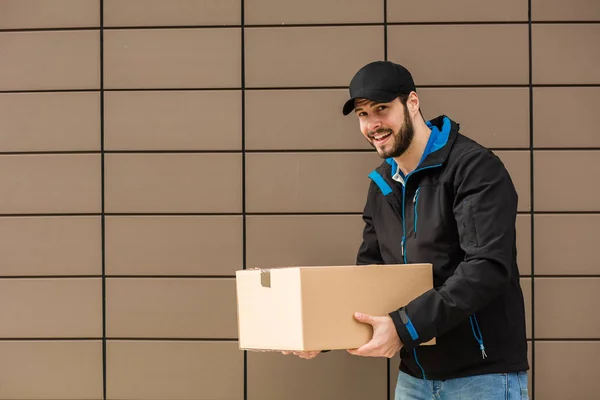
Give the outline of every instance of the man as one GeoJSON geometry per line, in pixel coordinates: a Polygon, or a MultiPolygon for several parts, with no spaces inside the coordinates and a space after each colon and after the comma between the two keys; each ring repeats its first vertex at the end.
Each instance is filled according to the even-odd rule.
{"type": "MultiPolygon", "coordinates": [[[[363,215],[364,222],[363,241],[358,251],[357,264],[433,263],[434,288],[386,316],[355,315],[356,320],[373,325],[373,339],[360,348],[348,351],[357,356],[392,357],[400,350],[401,363],[395,394],[395,399],[526,399],[528,366],[524,303],[516,257],[516,234],[517,194],[510,177],[502,163],[493,153],[460,133],[458,123],[443,115],[426,122],[420,112],[420,101],[410,72],[401,65],[379,61],[368,64],[359,70],[350,83],[350,98],[343,107],[344,116],[354,111],[359,120],[361,133],[385,161],[369,175],[371,180],[363,215]],[[435,346],[418,346],[436,337],[435,346]]],[[[295,353],[304,358],[316,357],[317,352],[295,353]]]]}

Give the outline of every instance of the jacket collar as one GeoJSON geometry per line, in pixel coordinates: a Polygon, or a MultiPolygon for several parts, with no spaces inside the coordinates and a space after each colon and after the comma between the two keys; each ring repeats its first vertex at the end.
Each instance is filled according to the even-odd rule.
{"type": "MultiPolygon", "coordinates": [[[[426,122],[427,126],[431,128],[431,134],[419,164],[416,169],[419,169],[445,163],[459,130],[459,124],[453,121],[448,117],[443,114],[431,120],[426,122]]],[[[397,169],[397,164],[393,158],[387,158],[380,168],[386,175],[395,176],[397,169]]]]}
{"type": "Polygon", "coordinates": [[[460,125],[445,115],[442,115],[426,122],[432,129],[432,135],[431,135],[425,151],[418,168],[427,167],[432,165],[443,164],[445,163],[452,147],[458,135],[460,125]],[[433,134],[433,131],[437,131],[436,135],[433,134]]]}

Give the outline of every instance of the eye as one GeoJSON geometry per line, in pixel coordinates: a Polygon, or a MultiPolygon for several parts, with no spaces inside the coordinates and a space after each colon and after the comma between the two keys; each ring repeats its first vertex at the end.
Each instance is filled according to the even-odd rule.
{"type": "Polygon", "coordinates": [[[377,111],[380,112],[388,108],[387,107],[387,106],[382,105],[377,107],[377,111]]]}

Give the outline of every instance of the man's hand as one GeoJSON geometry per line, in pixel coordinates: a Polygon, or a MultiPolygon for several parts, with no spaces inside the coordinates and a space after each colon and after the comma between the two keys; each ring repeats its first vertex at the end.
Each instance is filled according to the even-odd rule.
{"type": "Polygon", "coordinates": [[[306,359],[311,359],[316,357],[320,352],[321,351],[283,351],[281,352],[285,355],[293,354],[301,358],[306,359]]]}
{"type": "Polygon", "coordinates": [[[373,337],[369,342],[357,349],[353,349],[347,350],[350,354],[369,357],[384,357],[391,358],[400,351],[402,344],[392,320],[390,316],[376,317],[358,313],[355,313],[355,317],[359,322],[371,324],[373,328],[373,337]]]}

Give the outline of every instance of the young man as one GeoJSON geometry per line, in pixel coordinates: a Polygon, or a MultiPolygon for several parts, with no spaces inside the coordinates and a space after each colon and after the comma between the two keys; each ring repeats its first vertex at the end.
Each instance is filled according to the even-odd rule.
{"type": "MultiPolygon", "coordinates": [[[[443,115],[426,122],[421,113],[419,100],[411,74],[403,66],[389,62],[373,62],[360,69],[350,83],[350,98],[343,107],[344,116],[354,111],[359,120],[361,133],[385,161],[369,175],[371,180],[363,215],[365,224],[357,264],[433,263],[434,288],[386,316],[356,315],[356,320],[373,325],[373,339],[360,348],[348,352],[359,356],[392,357],[400,350],[401,363],[395,395],[395,399],[527,399],[527,350],[524,303],[517,263],[515,226],[518,198],[511,178],[500,160],[490,151],[460,133],[458,123],[443,115]],[[418,346],[435,337],[437,345],[418,346]]],[[[303,358],[313,358],[317,353],[296,353],[303,358]]]]}

